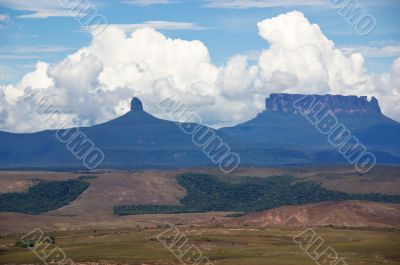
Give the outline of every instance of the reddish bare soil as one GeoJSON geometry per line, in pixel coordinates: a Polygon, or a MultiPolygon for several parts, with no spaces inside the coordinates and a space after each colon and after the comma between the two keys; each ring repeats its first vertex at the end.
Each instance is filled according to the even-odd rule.
{"type": "Polygon", "coordinates": [[[330,225],[334,226],[355,227],[400,227],[400,205],[360,201],[346,201],[342,202],[326,202],[315,204],[296,206],[286,206],[258,213],[249,214],[232,221],[229,223],[252,226],[283,226],[287,227],[310,226],[326,226],[330,225]]]}

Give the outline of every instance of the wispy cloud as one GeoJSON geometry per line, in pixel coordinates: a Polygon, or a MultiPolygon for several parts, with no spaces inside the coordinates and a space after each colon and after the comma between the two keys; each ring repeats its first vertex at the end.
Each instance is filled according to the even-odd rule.
{"type": "Polygon", "coordinates": [[[1,65],[0,63],[0,84],[4,82],[9,80],[11,76],[15,73],[15,69],[13,72],[13,69],[10,67],[6,65],[1,65]]]}
{"type": "Polygon", "coordinates": [[[9,23],[10,19],[10,17],[6,14],[0,14],[0,29],[6,28],[9,23]]]}
{"type": "Polygon", "coordinates": [[[54,45],[36,45],[32,46],[0,46],[0,60],[14,61],[33,60],[45,59],[51,54],[66,52],[70,51],[75,49],[69,47],[54,45]]]}
{"type": "Polygon", "coordinates": [[[354,53],[361,53],[364,57],[369,58],[379,58],[396,57],[400,56],[400,44],[395,44],[393,45],[389,45],[380,47],[362,46],[345,47],[341,48],[342,52],[346,54],[347,55],[354,53]]]}
{"type": "Polygon", "coordinates": [[[0,54],[0,60],[33,60],[42,59],[45,57],[39,56],[26,55],[10,54],[0,54]]]}
{"type": "MultiPolygon", "coordinates": [[[[0,6],[11,9],[21,11],[31,12],[31,13],[19,15],[17,18],[29,18],[40,19],[52,17],[72,17],[76,15],[69,11],[63,8],[57,0],[37,0],[33,1],[19,0],[0,0],[0,6]]],[[[78,5],[77,8],[85,9],[85,5],[78,5]]]]}
{"type": "Polygon", "coordinates": [[[9,18],[10,17],[6,14],[0,14],[0,21],[7,21],[9,18]]]}
{"type": "Polygon", "coordinates": [[[64,52],[74,50],[74,48],[58,45],[35,45],[31,46],[12,46],[0,47],[1,51],[4,53],[27,54],[30,53],[53,53],[64,52]]]}
{"type": "Polygon", "coordinates": [[[122,1],[122,3],[135,5],[138,6],[148,6],[152,5],[167,4],[172,4],[177,2],[179,1],[171,0],[124,0],[126,1],[122,1]]]}
{"type": "MultiPolygon", "coordinates": [[[[134,24],[107,24],[110,26],[115,26],[123,29],[127,32],[131,32],[137,29],[142,28],[147,28],[145,27],[153,28],[159,30],[202,30],[207,29],[196,23],[184,22],[162,21],[145,21],[145,22],[134,24]]],[[[82,28],[82,30],[87,30],[86,28],[82,28]]],[[[88,30],[91,30],[90,26],[88,30]]]]}
{"type": "Polygon", "coordinates": [[[52,17],[72,17],[76,16],[68,11],[60,10],[38,10],[31,14],[24,14],[17,17],[18,18],[23,18],[28,19],[30,18],[35,19],[33,18],[40,19],[52,17]]]}
{"type": "Polygon", "coordinates": [[[215,8],[229,8],[234,9],[257,8],[280,7],[285,6],[309,6],[322,5],[326,4],[326,0],[205,0],[204,7],[215,8]]]}

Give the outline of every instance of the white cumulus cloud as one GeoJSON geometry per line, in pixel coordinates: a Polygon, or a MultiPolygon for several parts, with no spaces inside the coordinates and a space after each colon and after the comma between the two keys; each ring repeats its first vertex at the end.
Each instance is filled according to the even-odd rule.
{"type": "MultiPolygon", "coordinates": [[[[156,104],[171,96],[176,100],[182,101],[201,117],[205,123],[214,126],[233,125],[250,119],[263,110],[265,98],[272,92],[360,95],[376,96],[380,102],[385,114],[400,121],[400,109],[397,103],[400,98],[400,58],[395,61],[390,73],[375,75],[368,73],[364,65],[364,57],[359,53],[345,53],[323,34],[318,26],[309,22],[301,12],[291,12],[258,22],[259,35],[270,45],[266,49],[257,53],[257,58],[249,58],[245,55],[237,55],[228,60],[225,65],[219,67],[213,64],[207,47],[200,41],[190,41],[179,39],[171,39],[151,28],[140,28],[130,32],[123,27],[109,26],[101,35],[94,35],[91,43],[68,56],[59,63],[51,64],[39,61],[34,72],[28,73],[16,84],[0,85],[0,130],[26,132],[48,129],[45,125],[37,121],[34,114],[25,109],[21,102],[22,98],[33,91],[39,91],[64,113],[60,119],[67,120],[69,125],[84,126],[101,123],[116,117],[128,111],[130,99],[134,96],[140,97],[144,103],[145,110],[159,117],[168,118],[167,114],[161,113],[156,104]]],[[[49,127],[56,126],[56,122],[49,127]]]]}

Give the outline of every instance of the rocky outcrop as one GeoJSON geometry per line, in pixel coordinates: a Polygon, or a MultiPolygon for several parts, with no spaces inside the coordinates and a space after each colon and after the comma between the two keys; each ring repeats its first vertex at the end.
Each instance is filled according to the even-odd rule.
{"type": "MultiPolygon", "coordinates": [[[[370,101],[366,96],[357,97],[359,96],[324,95],[312,95],[316,102],[321,102],[327,109],[332,111],[335,113],[381,113],[381,111],[377,99],[373,96],[370,101]]],[[[273,93],[266,100],[266,111],[278,112],[283,113],[298,113],[295,107],[295,102],[307,96],[300,94],[295,94],[273,93]]]]}
{"type": "Polygon", "coordinates": [[[142,112],[143,111],[143,107],[142,103],[139,98],[135,97],[134,97],[131,102],[131,111],[132,111],[142,112]]]}

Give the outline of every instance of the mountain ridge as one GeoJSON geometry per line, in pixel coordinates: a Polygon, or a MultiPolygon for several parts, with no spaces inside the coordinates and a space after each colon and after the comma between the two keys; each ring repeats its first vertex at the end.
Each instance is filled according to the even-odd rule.
{"type": "MultiPolygon", "coordinates": [[[[101,167],[106,168],[142,169],[151,168],[167,168],[216,166],[193,140],[192,135],[183,132],[180,127],[183,123],[159,119],[144,111],[142,102],[136,96],[131,103],[131,110],[122,116],[104,123],[92,126],[59,130],[50,130],[29,134],[19,134],[0,132],[0,168],[83,168],[82,161],[77,160],[69,149],[79,148],[82,140],[78,139],[76,143],[62,143],[56,138],[57,133],[66,134],[70,131],[79,131],[99,149],[104,152],[105,158],[101,167]]],[[[305,95],[295,94],[272,94],[266,100],[266,110],[260,113],[256,118],[235,126],[216,130],[200,124],[186,123],[189,127],[204,129],[219,137],[235,152],[239,154],[242,166],[259,166],[301,164],[340,164],[348,162],[329,143],[326,137],[320,133],[306,118],[290,110],[287,106],[305,95]]],[[[400,164],[400,140],[395,136],[400,135],[400,124],[388,118],[381,113],[377,100],[373,98],[369,101],[365,97],[345,96],[315,96],[316,98],[329,102],[332,109],[341,110],[336,112],[337,117],[368,147],[377,154],[378,163],[400,164]]]]}

